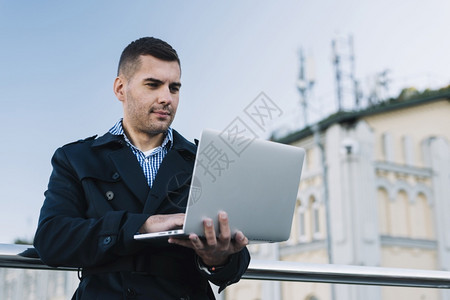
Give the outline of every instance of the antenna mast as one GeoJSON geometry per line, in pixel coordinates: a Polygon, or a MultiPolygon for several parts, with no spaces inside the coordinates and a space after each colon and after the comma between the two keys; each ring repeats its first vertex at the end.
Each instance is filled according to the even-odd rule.
{"type": "Polygon", "coordinates": [[[314,84],[314,73],[311,59],[305,60],[304,54],[302,48],[299,51],[299,58],[300,64],[299,77],[297,81],[297,88],[299,92],[301,97],[300,102],[302,110],[303,116],[303,124],[305,127],[309,125],[308,114],[308,102],[309,94],[314,84]]]}

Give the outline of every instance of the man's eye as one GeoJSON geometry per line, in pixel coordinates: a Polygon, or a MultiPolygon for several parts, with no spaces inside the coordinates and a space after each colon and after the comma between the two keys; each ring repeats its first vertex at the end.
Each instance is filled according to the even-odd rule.
{"type": "Polygon", "coordinates": [[[173,86],[169,87],[169,88],[172,93],[177,93],[178,92],[180,88],[177,86],[173,86]]]}
{"type": "Polygon", "coordinates": [[[150,83],[146,84],[146,85],[152,88],[156,88],[159,87],[159,84],[155,83],[150,83]]]}

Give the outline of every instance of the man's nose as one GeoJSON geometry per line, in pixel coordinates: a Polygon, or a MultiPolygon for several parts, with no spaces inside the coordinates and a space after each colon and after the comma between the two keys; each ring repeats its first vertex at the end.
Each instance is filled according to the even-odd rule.
{"type": "Polygon", "coordinates": [[[165,87],[165,85],[160,91],[159,97],[158,98],[158,102],[164,104],[168,105],[169,103],[170,105],[173,100],[173,95],[171,92],[169,87],[165,87]]]}

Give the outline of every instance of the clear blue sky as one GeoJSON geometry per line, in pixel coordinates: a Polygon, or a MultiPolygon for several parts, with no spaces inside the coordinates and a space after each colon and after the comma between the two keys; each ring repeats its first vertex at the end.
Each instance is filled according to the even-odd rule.
{"type": "Polygon", "coordinates": [[[16,238],[32,239],[51,168],[50,159],[56,148],[71,141],[106,132],[121,115],[121,107],[111,90],[120,53],[128,43],[142,36],[156,36],[168,41],[180,54],[183,69],[181,101],[174,127],[191,139],[197,137],[203,127],[222,129],[244,109],[262,90],[285,111],[277,126],[291,126],[294,116],[299,115],[299,98],[296,88],[299,64],[297,53],[301,46],[308,56],[314,56],[316,83],[311,105],[310,118],[316,119],[332,109],[335,103],[331,43],[337,34],[346,35],[352,34],[355,42],[356,76],[365,84],[375,73],[391,69],[391,95],[396,95],[404,86],[415,86],[420,89],[441,87],[450,83],[450,41],[447,36],[450,25],[450,1],[389,0],[371,1],[241,1],[235,0],[218,2],[206,1],[64,1],[0,0],[0,116],[3,126],[0,153],[0,204],[0,243],[10,243],[16,238]]]}

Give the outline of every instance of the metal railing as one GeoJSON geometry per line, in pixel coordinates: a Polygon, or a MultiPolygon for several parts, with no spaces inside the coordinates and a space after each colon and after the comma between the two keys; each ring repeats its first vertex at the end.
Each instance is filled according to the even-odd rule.
{"type": "MultiPolygon", "coordinates": [[[[450,272],[446,271],[440,271],[376,267],[345,265],[327,264],[317,264],[283,261],[252,260],[246,273],[244,274],[243,279],[271,280],[282,281],[313,282],[347,284],[392,286],[433,288],[446,289],[450,289],[450,272]]],[[[66,267],[61,267],[55,268],[44,265],[37,256],[33,247],[29,245],[0,244],[0,268],[13,268],[36,269],[57,270],[76,271],[76,268],[66,267]]]]}

